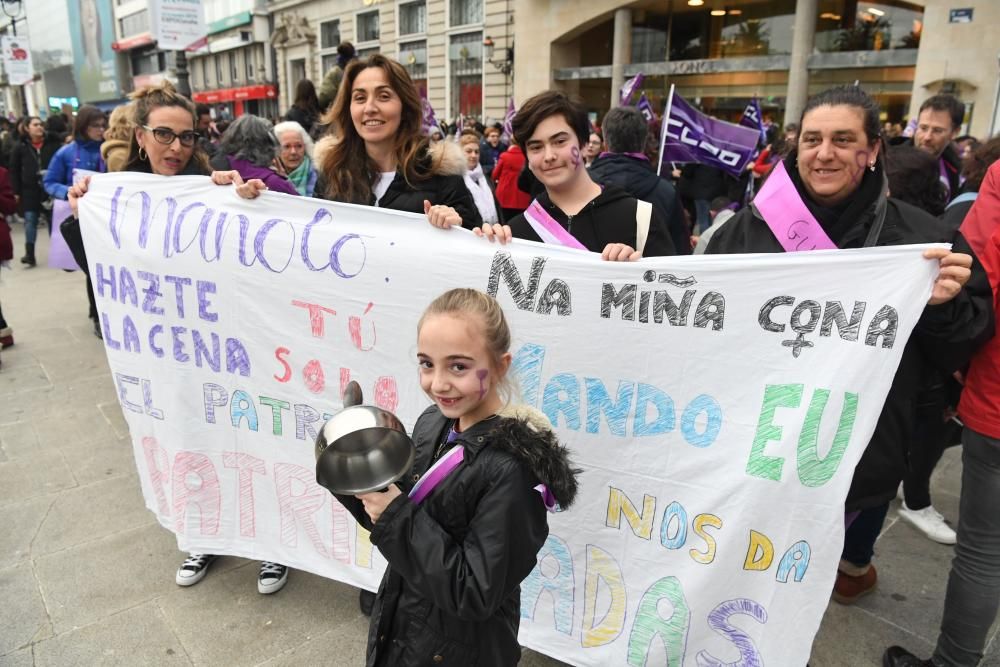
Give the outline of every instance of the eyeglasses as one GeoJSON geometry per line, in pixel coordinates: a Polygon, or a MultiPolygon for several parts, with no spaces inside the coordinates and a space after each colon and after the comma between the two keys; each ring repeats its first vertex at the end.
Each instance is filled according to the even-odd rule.
{"type": "Polygon", "coordinates": [[[167,145],[172,144],[175,140],[179,140],[181,145],[185,147],[193,147],[198,137],[198,133],[191,131],[185,131],[181,133],[175,133],[172,129],[164,127],[159,127],[153,128],[143,124],[143,129],[152,133],[155,140],[159,143],[167,145]]]}

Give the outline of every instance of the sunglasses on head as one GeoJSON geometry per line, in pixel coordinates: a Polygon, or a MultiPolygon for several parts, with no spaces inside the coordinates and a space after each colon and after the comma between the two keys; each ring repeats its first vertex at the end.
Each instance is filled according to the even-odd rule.
{"type": "Polygon", "coordinates": [[[183,147],[193,147],[198,137],[198,133],[190,130],[179,133],[175,133],[172,129],[164,127],[158,127],[154,128],[144,125],[143,129],[152,133],[155,140],[159,143],[167,145],[171,144],[178,139],[183,147]]]}

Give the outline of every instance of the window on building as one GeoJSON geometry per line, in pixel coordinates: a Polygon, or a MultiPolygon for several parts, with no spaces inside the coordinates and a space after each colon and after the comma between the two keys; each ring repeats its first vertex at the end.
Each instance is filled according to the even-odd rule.
{"type": "Polygon", "coordinates": [[[356,50],[358,59],[363,60],[376,53],[380,53],[380,47],[375,46],[356,50]]]}
{"type": "Polygon", "coordinates": [[[205,57],[201,59],[201,63],[202,83],[205,89],[210,89],[212,85],[210,78],[210,74],[209,63],[210,57],[205,57]]]}
{"type": "Polygon", "coordinates": [[[480,117],[482,113],[482,31],[451,36],[448,53],[450,72],[450,96],[449,115],[453,116],[459,113],[476,117],[480,117]]]}
{"type": "Polygon", "coordinates": [[[400,36],[422,34],[426,32],[426,4],[424,0],[399,4],[398,26],[400,36]]]}
{"type": "Polygon", "coordinates": [[[215,64],[216,80],[216,85],[221,87],[224,81],[223,70],[223,65],[222,60],[225,54],[216,54],[214,57],[215,64]]]}
{"type": "Polygon", "coordinates": [[[356,17],[356,41],[362,43],[375,41],[379,41],[379,13],[377,9],[373,11],[359,13],[356,17]]]}
{"type": "Polygon", "coordinates": [[[230,69],[231,81],[236,82],[240,81],[239,57],[240,53],[239,51],[232,51],[230,54],[230,69]]]}
{"type": "Polygon", "coordinates": [[[453,27],[466,25],[479,24],[483,22],[483,0],[449,0],[449,25],[453,27]]]}
{"type": "Polygon", "coordinates": [[[339,20],[332,20],[320,23],[320,49],[335,49],[341,43],[339,20]]]}
{"type": "Polygon", "coordinates": [[[289,72],[289,90],[293,92],[299,81],[306,78],[306,74],[305,59],[296,59],[289,62],[290,69],[289,72]]]}
{"type": "Polygon", "coordinates": [[[426,40],[410,42],[399,44],[399,60],[405,67],[418,90],[422,90],[426,95],[427,73],[427,47],[426,40]]]}
{"type": "Polygon", "coordinates": [[[147,8],[119,19],[119,24],[122,37],[126,37],[139,34],[150,30],[149,16],[147,8]]]}

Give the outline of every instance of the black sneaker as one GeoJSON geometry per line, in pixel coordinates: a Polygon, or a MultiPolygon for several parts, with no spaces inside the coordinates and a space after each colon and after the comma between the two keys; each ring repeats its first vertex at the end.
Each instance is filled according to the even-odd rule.
{"type": "Polygon", "coordinates": [[[281,590],[287,582],[288,576],[288,568],[282,564],[266,561],[262,561],[260,567],[258,579],[258,592],[262,594],[272,594],[281,590]]]}
{"type": "Polygon", "coordinates": [[[361,588],[359,599],[360,610],[366,617],[370,617],[372,612],[376,596],[376,594],[361,588]]]}
{"type": "Polygon", "coordinates": [[[206,554],[190,554],[177,571],[175,579],[177,585],[186,587],[194,585],[203,579],[212,563],[216,559],[216,555],[206,554]]]}
{"type": "Polygon", "coordinates": [[[891,646],[884,653],[882,663],[884,667],[934,667],[932,660],[921,660],[911,653],[899,646],[891,646]]]}

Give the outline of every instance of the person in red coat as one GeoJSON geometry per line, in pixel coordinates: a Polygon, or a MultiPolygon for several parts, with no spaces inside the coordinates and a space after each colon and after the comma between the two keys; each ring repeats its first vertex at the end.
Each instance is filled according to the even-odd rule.
{"type": "Polygon", "coordinates": [[[518,178],[525,166],[526,158],[520,146],[512,142],[511,146],[499,156],[497,163],[492,172],[492,178],[497,184],[495,195],[502,210],[503,220],[510,220],[524,211],[531,203],[531,196],[518,188],[518,178]]]}
{"type": "MultiPolygon", "coordinates": [[[[1000,514],[996,509],[1000,501],[1000,336],[995,336],[975,354],[968,370],[958,412],[965,425],[963,436],[962,475],[957,544],[948,583],[940,632],[931,662],[924,662],[900,646],[889,647],[884,657],[884,664],[891,667],[905,667],[921,665],[976,665],[982,659],[987,639],[1000,605],[1000,514]]],[[[1000,160],[988,169],[975,203],[962,223],[961,231],[985,268],[993,293],[995,310],[1000,307],[1000,160]]]]}
{"type": "MultiPolygon", "coordinates": [[[[6,168],[0,167],[0,265],[9,267],[9,263],[13,258],[13,245],[10,228],[6,221],[6,216],[14,213],[17,209],[17,202],[9,178],[9,173],[6,168]]],[[[0,309],[0,348],[6,348],[14,344],[12,330],[4,318],[1,306],[0,309]]]]}

